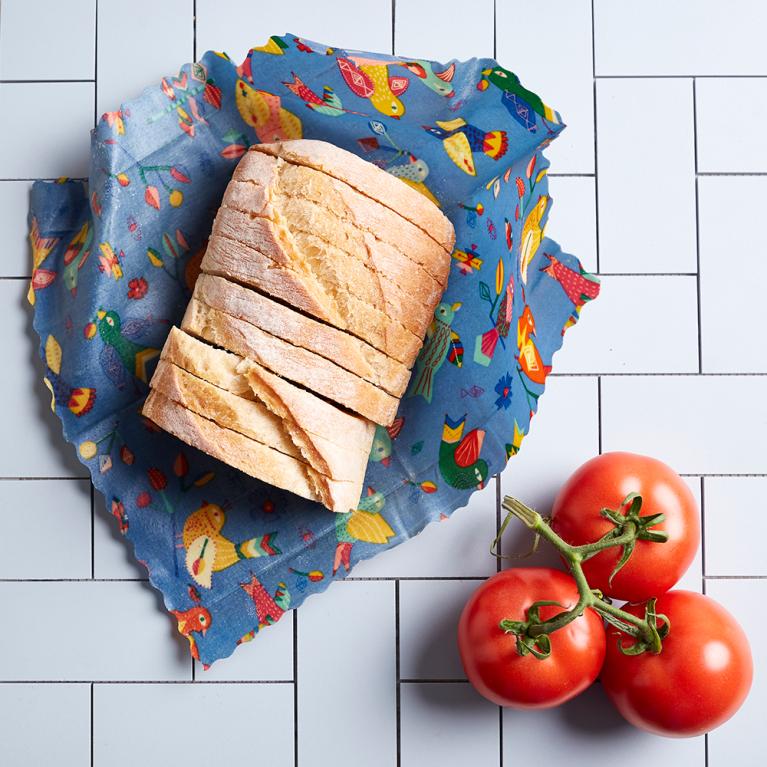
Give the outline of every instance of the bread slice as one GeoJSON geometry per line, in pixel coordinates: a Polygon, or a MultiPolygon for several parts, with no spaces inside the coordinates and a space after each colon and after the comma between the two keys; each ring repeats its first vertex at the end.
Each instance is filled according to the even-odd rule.
{"type": "MultiPolygon", "coordinates": [[[[276,171],[277,181],[269,181],[288,197],[301,197],[320,204],[337,218],[396,248],[411,261],[420,266],[444,287],[449,273],[452,243],[448,249],[436,242],[424,231],[390,208],[366,196],[347,184],[323,172],[287,162],[282,164],[278,163],[276,171]]],[[[249,152],[242,158],[235,171],[233,179],[262,181],[265,162],[259,152],[249,152]]],[[[400,187],[408,187],[367,162],[374,174],[390,178],[400,187]]],[[[439,215],[452,230],[452,224],[437,210],[439,215]]]]}
{"type": "Polygon", "coordinates": [[[246,321],[275,336],[334,361],[340,366],[374,384],[396,397],[401,397],[408,385],[410,373],[407,368],[361,340],[342,331],[307,317],[254,291],[220,277],[201,274],[194,289],[194,296],[209,306],[246,321]]]}
{"type": "Polygon", "coordinates": [[[282,377],[291,380],[384,426],[391,424],[398,408],[398,399],[323,357],[284,341],[243,320],[233,317],[192,298],[182,321],[182,329],[209,342],[252,360],[282,377]]]}
{"type": "Polygon", "coordinates": [[[221,206],[214,222],[213,234],[237,240],[259,252],[281,267],[293,267],[303,281],[316,283],[328,295],[330,304],[338,309],[335,313],[342,329],[348,329],[388,355],[410,367],[422,344],[422,340],[375,307],[365,303],[343,291],[336,290],[321,276],[324,265],[315,270],[292,245],[288,236],[271,219],[252,217],[249,213],[221,206]]]}
{"type": "Polygon", "coordinates": [[[283,158],[289,162],[313,168],[346,183],[363,194],[390,208],[416,225],[446,250],[451,251],[454,243],[454,232],[449,220],[442,214],[436,206],[423,195],[400,180],[350,152],[328,143],[314,140],[304,140],[252,145],[251,150],[283,158]]]}
{"type": "Polygon", "coordinates": [[[293,419],[297,427],[307,435],[321,437],[352,456],[357,455],[367,460],[373,440],[374,426],[371,422],[339,408],[307,391],[280,378],[256,363],[222,349],[216,348],[173,326],[163,349],[162,358],[186,370],[195,376],[241,397],[260,400],[279,418],[284,420],[293,419]]]}
{"type": "Polygon", "coordinates": [[[188,444],[252,476],[311,500],[319,502],[334,511],[345,512],[356,508],[361,494],[361,480],[354,482],[332,480],[320,475],[303,462],[249,438],[236,431],[224,428],[212,421],[186,408],[153,388],[149,393],[142,410],[143,414],[159,426],[188,444]]]}
{"type": "Polygon", "coordinates": [[[298,253],[310,266],[313,274],[327,292],[355,297],[379,310],[418,337],[422,338],[430,321],[430,310],[437,305],[444,288],[419,266],[405,257],[399,250],[358,229],[357,236],[348,250],[339,247],[336,232],[328,227],[345,228],[349,226],[314,202],[300,198],[291,198],[300,205],[293,205],[293,211],[300,213],[300,217],[288,220],[280,212],[278,204],[282,197],[256,181],[240,181],[233,179],[228,185],[222,204],[227,207],[272,219],[291,243],[293,252],[298,253]],[[318,219],[324,222],[320,229],[312,224],[318,219]]]}

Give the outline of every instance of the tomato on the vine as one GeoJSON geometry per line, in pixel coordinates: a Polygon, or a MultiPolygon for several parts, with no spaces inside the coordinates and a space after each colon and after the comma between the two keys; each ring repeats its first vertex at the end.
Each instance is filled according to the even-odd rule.
{"type": "Polygon", "coordinates": [[[579,594],[574,580],[563,572],[549,568],[513,568],[501,572],[484,582],[474,593],[465,606],[459,622],[458,639],[462,664],[469,680],[480,694],[499,705],[521,708],[545,708],[559,705],[583,691],[597,678],[605,656],[605,633],[601,618],[591,610],[550,635],[551,655],[540,660],[532,654],[520,655],[517,649],[516,637],[503,631],[499,625],[503,619],[526,620],[528,608],[535,602],[546,600],[557,602],[560,606],[545,606],[540,608],[540,619],[546,620],[574,606],[578,601],[579,594]]]}
{"type": "Polygon", "coordinates": [[[631,492],[642,496],[641,517],[664,513],[664,521],[652,527],[650,531],[665,531],[669,538],[664,542],[638,540],[627,562],[611,580],[611,576],[621,557],[621,547],[611,547],[583,562],[583,569],[590,586],[611,597],[635,602],[644,601],[665,592],[676,584],[694,559],[700,540],[700,518],[694,497],[683,479],[667,465],[650,457],[624,452],[614,452],[600,455],[584,464],[569,478],[556,497],[552,511],[551,527],[566,541],[576,546],[593,542],[615,529],[615,525],[599,513],[602,508],[618,509],[631,492]]]}
{"type": "MultiPolygon", "coordinates": [[[[752,682],[753,666],[748,639],[736,620],[720,605],[708,597],[694,592],[680,590],[669,592],[659,597],[656,606],[657,613],[667,616],[671,628],[658,655],[647,652],[635,656],[623,654],[617,645],[631,646],[632,640],[616,629],[609,629],[609,638],[604,666],[600,677],[605,690],[622,715],[633,725],[660,735],[682,737],[697,736],[718,727],[735,713],[747,696],[752,682]]],[[[644,605],[628,605],[624,610],[638,616],[643,615],[644,605]]]]}

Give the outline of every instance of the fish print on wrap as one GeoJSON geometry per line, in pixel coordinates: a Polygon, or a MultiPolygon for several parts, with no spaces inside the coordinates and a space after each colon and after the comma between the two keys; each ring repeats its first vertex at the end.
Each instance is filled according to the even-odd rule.
{"type": "Polygon", "coordinates": [[[129,541],[196,658],[206,665],[226,656],[306,598],[345,576],[358,563],[419,533],[427,523],[446,518],[520,450],[565,329],[575,322],[584,303],[598,295],[598,282],[544,234],[552,204],[543,149],[563,129],[562,119],[511,72],[488,59],[441,63],[346,50],[287,35],[274,36],[238,64],[213,51],[102,116],[93,135],[90,182],[37,182],[33,188],[29,224],[33,275],[29,291],[51,403],[125,539],[129,541]],[[439,205],[457,229],[450,276],[394,425],[376,430],[363,492],[356,510],[335,515],[312,503],[248,477],[178,441],[141,416],[140,409],[165,338],[186,308],[214,217],[236,163],[252,143],[299,137],[324,139],[370,160],[439,205]]]}

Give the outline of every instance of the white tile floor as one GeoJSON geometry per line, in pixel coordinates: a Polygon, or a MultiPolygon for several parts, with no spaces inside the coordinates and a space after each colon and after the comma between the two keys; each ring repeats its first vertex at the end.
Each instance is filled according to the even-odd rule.
{"type": "MultiPolygon", "coordinates": [[[[767,112],[766,2],[751,0],[552,0],[545,4],[503,0],[466,3],[430,0],[303,0],[266,4],[234,0],[174,0],[126,4],[117,0],[3,0],[0,21],[0,342],[7,374],[0,377],[0,529],[6,544],[0,557],[0,761],[2,767],[155,765],[250,761],[275,767],[507,765],[560,756],[573,765],[764,766],[767,756],[761,731],[767,699],[767,644],[759,606],[767,600],[767,566],[758,541],[767,534],[763,500],[767,491],[767,365],[761,313],[766,257],[762,236],[767,164],[762,126],[767,112]],[[356,569],[352,578],[305,605],[207,674],[194,667],[140,567],[132,561],[70,451],[64,449],[35,365],[29,314],[23,300],[29,270],[23,228],[30,177],[84,176],[93,118],[211,47],[241,59],[249,46],[287,29],[333,44],[437,57],[491,55],[494,38],[498,58],[562,112],[570,127],[551,150],[553,210],[549,232],[604,276],[603,296],[568,337],[529,438],[508,471],[449,521],[356,569]],[[683,582],[725,602],[751,632],[757,663],[755,688],[743,712],[710,737],[676,742],[644,735],[621,723],[597,687],[565,708],[545,714],[502,712],[484,701],[463,681],[454,640],[454,620],[471,588],[497,567],[486,548],[496,529],[498,492],[513,492],[546,511],[558,486],[577,465],[597,452],[621,448],[654,453],[684,473],[703,506],[705,550],[683,582]],[[128,651],[119,637],[128,624],[138,642],[128,651]],[[124,49],[128,34],[136,40],[136,54],[124,49]]],[[[506,550],[526,548],[526,534],[515,528],[505,541],[506,550]]]]}

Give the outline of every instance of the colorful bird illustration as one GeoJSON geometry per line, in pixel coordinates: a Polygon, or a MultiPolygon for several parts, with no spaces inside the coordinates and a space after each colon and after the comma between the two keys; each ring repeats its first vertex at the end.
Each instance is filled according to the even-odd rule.
{"type": "Polygon", "coordinates": [[[93,237],[93,231],[90,226],[90,222],[86,221],[81,229],[77,232],[68,245],[63,258],[64,267],[62,276],[66,287],[70,290],[72,297],[76,296],[79,272],[82,268],[90,255],[90,250],[93,237]]]}
{"type": "Polygon", "coordinates": [[[434,377],[446,359],[457,367],[461,368],[463,357],[463,346],[458,335],[451,327],[455,314],[461,307],[461,303],[448,304],[443,302],[436,307],[432,322],[427,330],[425,342],[416,361],[416,367],[411,379],[407,394],[409,397],[421,395],[429,404],[432,399],[434,377]]]}
{"type": "Polygon", "coordinates": [[[277,622],[284,613],[289,608],[291,599],[289,590],[284,582],[279,583],[273,598],[267,591],[255,575],[251,574],[250,582],[240,584],[241,588],[250,596],[255,607],[258,623],[258,630],[277,622]]]}
{"type": "Polygon", "coordinates": [[[334,576],[342,565],[347,573],[350,569],[351,565],[350,559],[353,546],[355,542],[364,542],[372,544],[385,544],[396,534],[381,513],[385,503],[385,498],[383,494],[368,486],[366,495],[361,499],[357,510],[343,514],[335,514],[337,544],[334,557],[333,572],[334,576]]]}
{"type": "Polygon", "coordinates": [[[53,270],[42,268],[43,263],[59,242],[59,237],[42,237],[40,233],[37,219],[33,217],[30,228],[29,237],[32,253],[32,277],[27,297],[30,304],[34,306],[36,298],[35,291],[47,288],[54,280],[57,273],[53,270]]]}
{"type": "Polygon", "coordinates": [[[598,296],[600,289],[600,282],[598,278],[586,272],[582,268],[578,272],[568,267],[552,255],[546,253],[542,254],[551,262],[540,270],[554,279],[558,282],[567,296],[579,310],[587,301],[592,300],[598,296]]]}
{"type": "Polygon", "coordinates": [[[392,442],[400,433],[404,425],[404,418],[398,416],[390,426],[386,427],[376,425],[374,437],[369,456],[369,460],[375,463],[379,462],[388,468],[390,463],[392,451],[392,442]]]}
{"type": "Polygon", "coordinates": [[[122,390],[130,380],[135,384],[137,379],[146,384],[148,380],[147,364],[160,354],[160,350],[142,344],[132,339],[137,339],[153,321],[149,318],[140,320],[130,320],[124,323],[116,311],[99,309],[95,320],[85,327],[85,336],[90,339],[94,338],[97,331],[104,344],[100,357],[100,363],[104,372],[116,387],[122,390]]]}
{"type": "Polygon", "coordinates": [[[536,254],[543,238],[544,232],[541,223],[547,209],[549,199],[548,195],[541,195],[533,208],[528,214],[522,228],[520,246],[520,270],[522,282],[526,285],[528,268],[536,254]]]}
{"type": "Polygon", "coordinates": [[[530,307],[526,305],[518,321],[517,330],[518,361],[521,369],[530,381],[543,385],[552,366],[545,366],[538,350],[533,340],[536,333],[535,321],[530,307]]]}
{"type": "Polygon", "coordinates": [[[451,84],[455,73],[456,65],[452,63],[442,71],[438,72],[434,71],[432,62],[424,60],[418,59],[404,62],[404,66],[411,72],[417,76],[421,82],[439,95],[447,98],[451,98],[456,94],[451,84]]]}
{"type": "Polygon", "coordinates": [[[99,260],[99,271],[113,277],[116,280],[122,279],[123,274],[121,262],[125,255],[123,250],[116,253],[110,242],[102,242],[99,246],[100,253],[99,260]]]}
{"type": "Polygon", "coordinates": [[[56,404],[69,409],[75,416],[80,417],[89,412],[93,407],[96,397],[96,389],[91,387],[74,387],[61,378],[62,350],[54,335],[49,335],[46,339],[44,347],[46,370],[44,381],[52,396],[51,409],[55,412],[56,404]]]}
{"type": "Polygon", "coordinates": [[[184,611],[174,610],[169,611],[177,618],[177,626],[179,633],[189,641],[190,647],[190,653],[194,659],[199,660],[199,654],[196,641],[192,634],[199,633],[204,636],[212,623],[212,618],[210,612],[200,604],[200,598],[195,588],[190,585],[188,591],[190,597],[196,605],[184,611]]]}
{"type": "Polygon", "coordinates": [[[225,511],[216,504],[205,503],[185,520],[182,534],[182,544],[186,551],[185,560],[188,573],[197,583],[205,588],[211,589],[212,574],[223,570],[245,559],[279,555],[281,551],[274,545],[275,532],[266,533],[236,544],[221,533],[226,520],[225,511]]]}
{"type": "Polygon", "coordinates": [[[388,167],[387,171],[415,189],[430,200],[439,207],[442,207],[439,201],[424,183],[429,174],[430,170],[426,161],[408,153],[406,162],[402,164],[388,167]]]}
{"type": "Polygon", "coordinates": [[[491,329],[476,337],[474,358],[475,362],[484,366],[488,366],[493,358],[498,342],[507,338],[512,320],[514,288],[513,278],[511,275],[506,286],[504,294],[499,306],[494,325],[491,329]]]}
{"type": "Polygon", "coordinates": [[[499,66],[482,70],[483,79],[477,85],[478,90],[485,91],[491,83],[503,91],[502,102],[514,119],[526,129],[533,133],[537,130],[535,113],[541,116],[544,120],[554,124],[559,124],[559,118],[555,111],[543,103],[539,96],[521,85],[520,81],[516,74],[499,66]]]}
{"type": "Polygon", "coordinates": [[[482,489],[489,473],[487,462],[480,457],[485,431],[481,429],[474,429],[463,435],[466,415],[454,422],[446,413],[443,429],[442,440],[440,445],[438,465],[441,475],[450,486],[460,489],[468,489],[474,487],[482,489]]]}
{"type": "Polygon", "coordinates": [[[293,82],[283,82],[284,85],[293,93],[305,102],[306,106],[319,114],[323,114],[328,116],[337,117],[345,113],[349,113],[361,115],[362,113],[352,111],[344,108],[340,99],[330,86],[323,86],[323,93],[322,98],[317,94],[302,81],[299,76],[292,72],[293,82]]]}
{"type": "Polygon", "coordinates": [[[473,177],[477,174],[472,153],[479,152],[497,161],[506,154],[508,147],[508,138],[506,132],[500,130],[486,131],[468,123],[460,117],[447,121],[436,121],[436,127],[426,125],[422,126],[428,133],[441,140],[446,152],[452,161],[462,170],[473,177]]]}
{"type": "Polygon", "coordinates": [[[259,141],[266,143],[291,139],[302,139],[302,124],[298,117],[281,106],[281,100],[279,96],[262,90],[257,90],[251,87],[243,80],[239,79],[236,84],[235,97],[237,108],[244,122],[254,128],[259,141]]]}
{"type": "Polygon", "coordinates": [[[361,98],[368,99],[373,107],[382,114],[399,120],[405,112],[405,106],[398,97],[408,89],[409,81],[406,77],[389,76],[388,62],[359,57],[337,58],[337,63],[342,77],[352,92],[361,98]]]}

